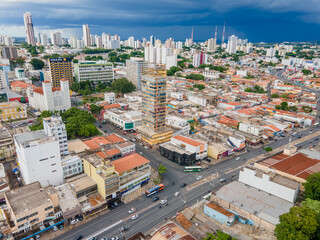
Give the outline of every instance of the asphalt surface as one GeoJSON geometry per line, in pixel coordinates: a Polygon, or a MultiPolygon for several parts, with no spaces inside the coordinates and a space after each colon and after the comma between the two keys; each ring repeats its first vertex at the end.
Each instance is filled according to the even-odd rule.
{"type": "MultiPolygon", "coordinates": [[[[161,156],[156,152],[146,149],[136,142],[136,152],[140,153],[149,160],[152,167],[157,168],[160,163],[167,167],[167,171],[163,176],[164,190],[157,194],[161,199],[168,199],[168,205],[159,209],[160,201],[152,202],[152,197],[150,198],[143,196],[127,204],[119,206],[104,214],[80,226],[75,228],[56,238],[60,240],[72,239],[80,234],[86,239],[93,236],[110,238],[115,236],[127,238],[139,232],[146,232],[166,219],[175,216],[176,212],[181,211],[184,207],[193,205],[209,192],[215,191],[223,185],[238,177],[239,167],[244,164],[248,160],[264,153],[263,146],[256,148],[248,147],[249,151],[213,165],[199,173],[184,173],[183,168],[161,156]],[[208,181],[203,181],[203,184],[189,190],[186,188],[180,188],[180,183],[185,183],[189,185],[196,182],[196,178],[200,175],[205,178],[215,173],[219,173],[219,178],[208,181]],[[139,218],[133,221],[129,218],[134,214],[138,214],[139,218]],[[119,228],[128,226],[128,230],[121,234],[119,228]],[[136,209],[135,213],[129,214],[128,211],[132,207],[136,209]],[[180,196],[175,197],[174,193],[180,191],[180,196]],[[223,178],[227,180],[222,183],[219,180],[223,178]],[[235,159],[240,156],[240,160],[235,159]]],[[[100,128],[108,134],[115,132],[130,140],[135,136],[132,134],[123,134],[121,130],[108,123],[100,128]]],[[[274,149],[280,147],[289,143],[289,140],[294,141],[298,139],[298,134],[295,136],[288,136],[278,139],[278,141],[266,144],[274,149]]],[[[320,137],[315,137],[297,145],[300,147],[308,147],[319,142],[320,137]]],[[[309,135],[310,131],[315,132],[320,130],[320,128],[308,128],[300,130],[302,137],[309,135]]],[[[97,126],[101,125],[97,122],[97,126]]]]}

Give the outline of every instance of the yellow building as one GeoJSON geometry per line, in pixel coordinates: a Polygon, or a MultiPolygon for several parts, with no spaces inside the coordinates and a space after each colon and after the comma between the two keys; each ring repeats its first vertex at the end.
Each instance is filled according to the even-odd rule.
{"type": "Polygon", "coordinates": [[[26,105],[23,104],[17,101],[14,101],[10,102],[4,102],[0,103],[0,116],[2,121],[9,121],[11,118],[11,120],[22,119],[27,118],[27,114],[26,105]]]}
{"type": "Polygon", "coordinates": [[[68,80],[70,86],[74,83],[73,74],[72,58],[53,58],[49,60],[49,64],[51,79],[52,85],[55,89],[56,88],[60,87],[60,79],[64,79],[68,80]]]}
{"type": "Polygon", "coordinates": [[[120,185],[119,179],[119,175],[116,171],[113,165],[111,165],[109,160],[104,160],[95,154],[90,154],[92,155],[85,156],[83,159],[84,172],[90,177],[97,183],[98,193],[107,201],[115,198],[120,195],[119,189],[120,185]]]}
{"type": "Polygon", "coordinates": [[[208,146],[208,153],[207,151],[208,157],[210,157],[217,160],[219,159],[221,155],[228,151],[228,150],[223,144],[217,143],[213,143],[208,146]]]}
{"type": "Polygon", "coordinates": [[[45,221],[55,219],[55,210],[58,206],[58,195],[53,187],[42,188],[41,184],[39,182],[35,182],[24,186],[13,189],[5,193],[5,197],[6,203],[8,210],[8,222],[11,229],[12,233],[17,233],[21,231],[26,232],[38,228],[41,223],[45,221]]]}

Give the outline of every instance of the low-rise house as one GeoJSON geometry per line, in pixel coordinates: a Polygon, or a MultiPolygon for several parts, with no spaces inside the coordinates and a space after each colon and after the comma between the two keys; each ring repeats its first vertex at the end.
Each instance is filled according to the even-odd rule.
{"type": "Polygon", "coordinates": [[[179,146],[193,153],[195,152],[196,154],[196,160],[201,160],[206,158],[207,156],[207,143],[204,142],[199,140],[195,140],[186,136],[178,135],[171,138],[171,143],[174,145],[179,146]]]}

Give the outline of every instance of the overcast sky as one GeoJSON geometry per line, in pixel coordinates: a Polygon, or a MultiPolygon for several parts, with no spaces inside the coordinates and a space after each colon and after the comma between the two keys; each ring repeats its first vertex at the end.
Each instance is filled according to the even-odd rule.
{"type": "Polygon", "coordinates": [[[113,35],[118,34],[124,39],[132,35],[136,38],[148,37],[152,34],[163,40],[169,37],[179,40],[183,40],[191,35],[191,28],[194,27],[194,40],[205,40],[214,36],[215,25],[218,25],[218,40],[220,40],[224,21],[226,22],[226,36],[234,34],[253,42],[263,41],[268,42],[274,41],[278,42],[285,41],[311,41],[320,40],[320,0],[197,0],[78,0],[0,0],[0,34],[9,35],[19,37],[25,37],[23,18],[23,12],[31,11],[36,33],[41,32],[61,31],[64,37],[76,36],[81,38],[82,34],[81,24],[89,24],[92,34],[109,33],[113,35]]]}

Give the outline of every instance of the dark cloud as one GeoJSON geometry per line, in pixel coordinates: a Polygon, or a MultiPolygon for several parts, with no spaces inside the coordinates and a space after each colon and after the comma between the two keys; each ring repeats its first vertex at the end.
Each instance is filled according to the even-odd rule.
{"type": "Polygon", "coordinates": [[[297,0],[204,0],[200,1],[184,0],[138,0],[134,1],[129,0],[30,0],[0,0],[0,25],[17,26],[23,25],[22,13],[28,11],[32,13],[34,24],[39,30],[62,29],[65,35],[77,33],[81,36],[81,24],[89,24],[92,34],[100,34],[104,32],[113,34],[118,33],[124,38],[133,35],[138,38],[152,34],[164,39],[170,36],[180,40],[190,36],[191,27],[194,27],[195,39],[202,40],[212,37],[215,25],[219,25],[219,36],[221,36],[223,21],[227,22],[227,35],[236,34],[242,37],[246,37],[251,41],[295,41],[314,40],[318,38],[320,18],[318,14],[320,7],[320,0],[309,0],[305,1],[297,0]]]}

